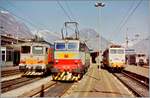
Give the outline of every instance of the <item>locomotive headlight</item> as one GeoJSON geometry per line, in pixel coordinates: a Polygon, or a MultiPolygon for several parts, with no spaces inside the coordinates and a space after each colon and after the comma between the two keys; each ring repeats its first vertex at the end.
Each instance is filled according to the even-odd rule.
{"type": "Polygon", "coordinates": [[[75,62],[76,65],[78,62],[78,60],[73,61],[75,62]]]}
{"type": "Polygon", "coordinates": [[[80,67],[80,64],[76,64],[79,66],[76,67],[80,67]]]}
{"type": "Polygon", "coordinates": [[[20,63],[25,64],[25,61],[24,60],[20,60],[20,63]]]}
{"type": "Polygon", "coordinates": [[[58,60],[54,61],[57,63],[60,61],[58,60]]]}

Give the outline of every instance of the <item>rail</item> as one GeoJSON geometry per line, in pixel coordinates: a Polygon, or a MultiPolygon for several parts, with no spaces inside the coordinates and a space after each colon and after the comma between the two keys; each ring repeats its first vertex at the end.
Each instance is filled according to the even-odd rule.
{"type": "Polygon", "coordinates": [[[15,89],[25,85],[36,81],[42,78],[30,78],[24,77],[20,77],[15,79],[14,79],[2,82],[1,83],[1,91],[2,93],[15,89]]]}
{"type": "Polygon", "coordinates": [[[18,74],[22,72],[19,71],[19,69],[14,69],[16,70],[9,70],[1,71],[1,77],[5,77],[18,74]]]}
{"type": "Polygon", "coordinates": [[[39,87],[38,87],[35,89],[29,92],[27,92],[20,96],[18,97],[26,97],[24,96],[33,97],[62,97],[60,96],[64,95],[64,93],[74,84],[72,83],[66,83],[56,82],[51,81],[51,82],[46,83],[48,84],[44,84],[39,87]]]}
{"type": "Polygon", "coordinates": [[[118,78],[116,79],[119,79],[129,90],[133,92],[133,94],[137,97],[148,97],[149,95],[149,88],[148,83],[149,85],[149,80],[147,80],[147,78],[133,73],[126,71],[121,72],[123,73],[113,73],[114,76],[118,78]]]}

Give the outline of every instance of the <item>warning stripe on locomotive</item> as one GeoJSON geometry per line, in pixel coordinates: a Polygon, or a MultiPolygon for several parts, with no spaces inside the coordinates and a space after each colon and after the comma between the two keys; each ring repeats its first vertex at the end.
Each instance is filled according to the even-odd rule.
{"type": "Polygon", "coordinates": [[[80,77],[78,76],[73,76],[69,77],[65,75],[65,72],[61,73],[60,73],[52,79],[56,80],[67,81],[78,81],[80,77]]]}

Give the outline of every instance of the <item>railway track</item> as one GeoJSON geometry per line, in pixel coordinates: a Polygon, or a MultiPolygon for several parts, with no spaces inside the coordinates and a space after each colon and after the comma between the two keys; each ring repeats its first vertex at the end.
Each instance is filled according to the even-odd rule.
{"type": "Polygon", "coordinates": [[[124,71],[121,73],[114,73],[113,75],[117,77],[129,90],[131,90],[136,97],[148,97],[149,95],[149,79],[143,76],[138,75],[130,72],[128,71],[124,71]]]}
{"type": "Polygon", "coordinates": [[[5,77],[18,74],[21,73],[18,69],[14,69],[16,70],[9,70],[1,71],[1,77],[5,77]]]}
{"type": "Polygon", "coordinates": [[[31,83],[40,79],[42,78],[30,78],[24,77],[20,77],[18,78],[6,81],[1,82],[1,91],[2,93],[15,89],[25,85],[31,83]]]}
{"type": "Polygon", "coordinates": [[[40,94],[42,95],[38,97],[59,97],[63,96],[66,92],[73,84],[74,83],[62,83],[58,82],[50,88],[45,92],[42,94],[40,94]]]}
{"type": "Polygon", "coordinates": [[[35,89],[20,96],[18,97],[26,97],[24,96],[33,97],[60,97],[64,95],[67,91],[73,84],[74,83],[70,83],[58,82],[50,81],[52,82],[48,82],[48,83],[41,86],[40,88],[36,89],[35,89]]]}

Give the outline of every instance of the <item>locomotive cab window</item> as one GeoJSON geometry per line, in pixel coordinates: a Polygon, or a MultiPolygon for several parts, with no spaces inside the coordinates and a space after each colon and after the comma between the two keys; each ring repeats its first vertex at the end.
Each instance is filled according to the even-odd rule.
{"type": "Polygon", "coordinates": [[[118,49],[111,49],[110,52],[112,54],[124,54],[124,50],[118,49]]]}
{"type": "Polygon", "coordinates": [[[65,43],[55,43],[55,49],[58,50],[65,50],[65,43]]]}
{"type": "Polygon", "coordinates": [[[30,48],[32,47],[28,46],[22,46],[21,49],[21,53],[30,53],[30,48]]]}
{"type": "Polygon", "coordinates": [[[110,52],[112,54],[116,54],[118,52],[114,49],[111,49],[110,52]]]}
{"type": "Polygon", "coordinates": [[[116,51],[118,52],[116,53],[120,54],[124,54],[124,50],[120,50],[122,49],[116,51]]]}
{"type": "Polygon", "coordinates": [[[48,48],[46,48],[46,53],[48,53],[48,48]]]}
{"type": "Polygon", "coordinates": [[[68,50],[78,50],[78,44],[76,43],[68,43],[68,50]]]}
{"type": "Polygon", "coordinates": [[[81,43],[80,44],[80,51],[84,52],[85,50],[85,45],[81,43]]]}
{"type": "Polygon", "coordinates": [[[41,46],[33,46],[32,49],[33,54],[43,54],[43,47],[41,46]]]}

